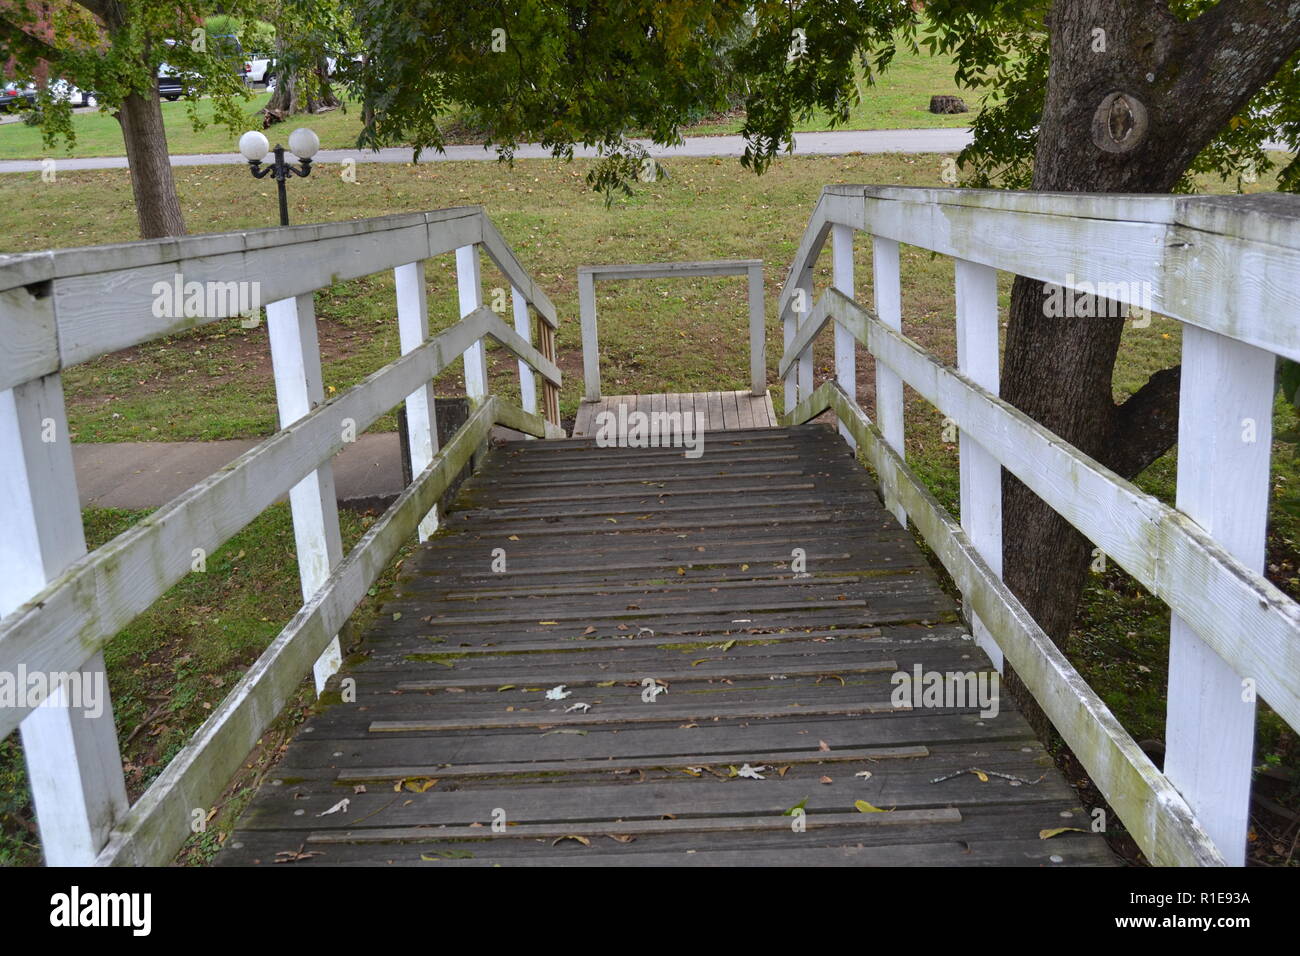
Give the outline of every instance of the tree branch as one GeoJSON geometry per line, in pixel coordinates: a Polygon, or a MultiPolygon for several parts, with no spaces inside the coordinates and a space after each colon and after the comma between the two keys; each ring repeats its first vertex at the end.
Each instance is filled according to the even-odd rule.
{"type": "Polygon", "coordinates": [[[1157,371],[1124,402],[1114,407],[1105,464],[1126,479],[1133,479],[1174,445],[1178,437],[1179,399],[1181,365],[1157,371]]]}

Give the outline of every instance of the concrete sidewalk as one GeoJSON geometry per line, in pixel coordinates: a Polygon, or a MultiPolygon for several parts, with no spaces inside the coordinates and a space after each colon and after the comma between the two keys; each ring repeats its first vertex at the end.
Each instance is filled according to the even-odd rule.
{"type": "MultiPolygon", "coordinates": [[[[148,509],[159,507],[257,445],[258,439],[203,442],[149,442],[73,444],[73,454],[81,507],[148,509]]],[[[402,488],[399,437],[396,433],[364,434],[333,458],[336,493],[340,503],[360,508],[384,505],[399,493],[402,488]]]]}
{"type": "MultiPolygon", "coordinates": [[[[795,134],[795,155],[838,155],[850,153],[956,153],[970,143],[973,137],[968,127],[900,130],[842,130],[795,134]]],[[[658,147],[646,141],[640,141],[655,158],[727,156],[736,158],[744,153],[745,141],[740,135],[687,137],[680,146],[658,147]]],[[[409,148],[389,148],[376,151],[324,149],[313,158],[315,163],[337,164],[348,158],[358,162],[411,163],[414,151],[409,148]]],[[[420,162],[471,161],[497,161],[497,151],[477,145],[447,146],[445,153],[426,151],[421,157],[420,162]]],[[[170,156],[172,166],[197,166],[247,163],[239,153],[233,150],[229,153],[177,155],[170,156]]],[[[54,156],[59,170],[127,168],[126,157],[64,158],[54,156]]],[[[42,160],[0,160],[0,173],[38,172],[42,171],[42,160]]],[[[549,150],[534,144],[524,144],[515,151],[517,159],[552,158],[549,150]]],[[[596,155],[595,149],[579,146],[573,151],[576,157],[590,158],[596,155]]]]}
{"type": "MultiPolygon", "coordinates": [[[[73,457],[81,507],[116,508],[135,510],[158,508],[260,443],[264,438],[225,441],[183,442],[73,443],[73,457]]],[[[384,508],[403,490],[399,436],[395,431],[363,434],[332,458],[338,503],[354,509],[384,508]]],[[[525,435],[500,425],[492,427],[492,441],[523,440],[525,435]]],[[[459,427],[461,420],[448,415],[450,430],[459,427]]],[[[451,405],[444,398],[440,418],[451,405]]]]}

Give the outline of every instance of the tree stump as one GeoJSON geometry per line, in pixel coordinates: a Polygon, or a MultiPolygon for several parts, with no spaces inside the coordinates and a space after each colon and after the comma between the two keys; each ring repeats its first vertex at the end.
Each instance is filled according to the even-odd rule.
{"type": "Polygon", "coordinates": [[[967,112],[968,108],[961,97],[950,95],[935,95],[930,98],[929,112],[939,114],[954,114],[967,112]]]}

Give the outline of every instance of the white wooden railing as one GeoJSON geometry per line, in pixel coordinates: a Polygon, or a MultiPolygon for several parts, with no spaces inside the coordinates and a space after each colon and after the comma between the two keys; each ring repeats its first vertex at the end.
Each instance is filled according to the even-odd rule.
{"type": "Polygon", "coordinates": [[[633,264],[584,265],[578,268],[579,307],[583,350],[584,378],[584,401],[595,402],[601,398],[601,385],[595,281],[600,280],[700,277],[743,275],[747,276],[748,327],[749,331],[751,394],[757,396],[766,395],[766,333],[762,259],[633,264]]]}
{"type": "Polygon", "coordinates": [[[887,505],[904,525],[909,518],[952,575],[970,613],[973,633],[1001,669],[1004,654],[1153,863],[1244,863],[1257,694],[1293,727],[1300,728],[1300,607],[1262,577],[1268,498],[1275,355],[1300,360],[1300,198],[1277,196],[1200,198],[1032,193],[836,185],[822,192],[778,303],[786,339],[781,363],[788,422],[803,422],[831,408],[848,440],[858,444],[877,473],[887,505]],[[1089,292],[1105,281],[1106,296],[1174,318],[1183,324],[1177,508],[1169,507],[1103,467],[999,398],[997,270],[1089,292]],[[1172,609],[1165,766],[1161,774],[1001,581],[1001,468],[1007,469],[1172,609]],[[952,370],[901,333],[900,242],[937,252],[955,259],[958,368],[952,370]],[[905,382],[960,428],[960,524],[944,512],[905,463],[903,393],[905,382]],[[856,404],[854,346],[860,342],[876,360],[876,427],[856,404]],[[853,240],[859,230],[872,237],[874,309],[854,301],[853,240]],[[828,322],[835,328],[835,378],[813,391],[811,343],[828,322]],[[828,237],[833,237],[833,286],[813,303],[813,269],[828,237]]]}
{"type": "Polygon", "coordinates": [[[103,681],[103,649],[113,636],[195,567],[195,556],[209,554],[287,492],[290,497],[304,605],[140,799],[129,807],[111,706],[95,717],[50,697],[0,709],[0,738],[20,726],[46,862],[52,864],[167,863],[188,836],[195,810],[205,813],[310,670],[318,690],[339,665],[337,633],[402,543],[417,531],[422,541],[437,528],[436,501],[500,423],[537,437],[560,437],[558,401],[561,378],[555,363],[556,312],[479,207],[362,220],[0,257],[0,514],[0,675],[82,673],[103,681]],[[157,316],[155,287],[179,276],[187,283],[258,283],[266,309],[280,420],[276,434],[92,553],[86,551],[60,373],[68,366],[236,314],[238,295],[203,316],[157,316]],[[326,402],[312,306],[315,289],[393,268],[401,357],[326,402]],[[413,480],[345,557],[342,552],[330,459],[385,412],[406,403],[413,480]],[[425,260],[455,251],[461,321],[430,337],[425,292],[425,260]],[[461,357],[473,413],[444,448],[438,448],[432,381],[461,357]],[[523,410],[489,395],[484,337],[491,337],[519,358],[523,410]],[[513,290],[514,328],[482,304],[480,249],[496,264],[513,290]],[[542,378],[545,418],[536,414],[535,374],[542,378]],[[530,306],[537,317],[539,349],[531,344],[530,306]]]}

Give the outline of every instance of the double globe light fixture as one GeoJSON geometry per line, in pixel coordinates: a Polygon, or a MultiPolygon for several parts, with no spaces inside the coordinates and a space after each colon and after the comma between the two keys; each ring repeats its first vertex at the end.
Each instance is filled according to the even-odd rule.
{"type": "Polygon", "coordinates": [[[319,151],[320,143],[317,134],[305,127],[301,127],[290,133],[287,150],[301,161],[298,166],[285,160],[285,148],[277,144],[272,150],[266,136],[259,131],[248,131],[241,136],[239,143],[240,152],[250,164],[250,171],[255,178],[261,179],[271,175],[277,183],[281,226],[289,225],[286,186],[286,181],[292,176],[307,177],[311,170],[312,157],[319,151]],[[274,161],[263,166],[263,161],[270,151],[274,154],[274,161]]]}

